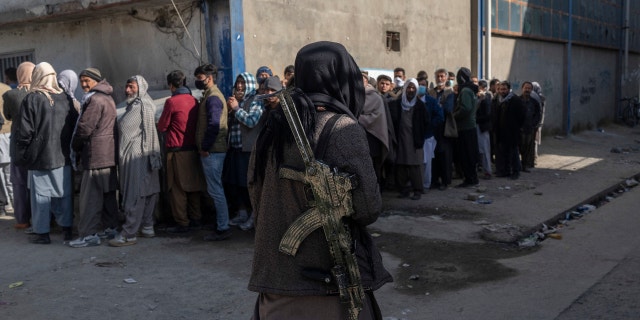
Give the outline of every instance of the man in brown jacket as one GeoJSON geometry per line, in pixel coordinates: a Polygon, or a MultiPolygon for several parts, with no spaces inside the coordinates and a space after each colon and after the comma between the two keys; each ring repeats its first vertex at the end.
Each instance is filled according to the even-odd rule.
{"type": "Polygon", "coordinates": [[[117,186],[115,128],[116,120],[116,109],[114,100],[111,96],[113,88],[102,76],[99,70],[94,68],[89,68],[82,71],[79,75],[81,87],[86,93],[82,99],[81,114],[76,126],[72,142],[72,148],[78,156],[77,170],[83,170],[79,203],[80,209],[78,226],[79,238],[68,244],[74,248],[99,245],[101,237],[115,236],[118,223],[116,192],[117,186]],[[101,222],[106,229],[98,235],[101,222]]]}

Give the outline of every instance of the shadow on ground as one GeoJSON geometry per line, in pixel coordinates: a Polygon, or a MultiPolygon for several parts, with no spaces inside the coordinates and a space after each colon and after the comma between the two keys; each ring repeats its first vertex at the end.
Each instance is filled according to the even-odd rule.
{"type": "Polygon", "coordinates": [[[500,280],[517,275],[516,270],[508,268],[500,264],[497,260],[522,256],[536,252],[538,248],[519,248],[513,245],[486,243],[465,243],[445,241],[429,240],[424,238],[394,233],[384,233],[374,241],[379,249],[400,258],[401,264],[394,275],[394,286],[399,292],[412,295],[436,294],[442,292],[457,290],[471,286],[477,283],[500,280]]]}

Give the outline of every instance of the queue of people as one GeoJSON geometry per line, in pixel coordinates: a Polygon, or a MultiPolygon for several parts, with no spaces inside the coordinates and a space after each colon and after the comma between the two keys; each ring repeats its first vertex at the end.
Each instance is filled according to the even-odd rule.
{"type": "Polygon", "coordinates": [[[467,68],[460,68],[455,75],[443,68],[434,71],[435,82],[429,85],[427,72],[421,70],[415,78],[406,79],[405,70],[399,67],[394,69],[394,79],[384,74],[368,81],[377,83],[378,92],[390,109],[394,135],[392,140],[397,149],[387,159],[380,179],[382,188],[399,191],[399,198],[420,199],[423,192],[429,189],[445,190],[451,187],[454,177],[463,181],[454,187],[463,188],[478,186],[480,179],[490,179],[494,177],[507,177],[518,180],[521,172],[529,172],[536,166],[537,148],[540,142],[545,100],[538,83],[526,81],[522,84],[522,95],[515,95],[509,82],[492,79],[489,84],[486,80],[480,80],[467,68]]]}
{"type": "MultiPolygon", "coordinates": [[[[167,85],[171,92],[157,124],[154,119],[155,105],[148,93],[148,84],[142,75],[132,76],[125,85],[124,113],[118,118],[112,87],[97,68],[87,68],[77,75],[70,69],[57,74],[51,65],[25,62],[16,69],[18,82],[14,89],[7,88],[3,96],[4,131],[10,131],[11,166],[2,167],[0,209],[11,206],[16,218],[16,227],[34,234],[33,243],[50,243],[48,212],[52,212],[70,246],[75,248],[98,245],[107,239],[111,246],[135,245],[138,236],[154,237],[154,213],[162,184],[166,183],[174,226],[166,230],[176,235],[203,227],[202,198],[204,194],[212,200],[215,213],[215,225],[204,240],[217,241],[230,238],[232,225],[244,230],[253,229],[256,221],[248,184],[251,152],[256,146],[270,113],[277,105],[273,99],[255,99],[258,95],[298,86],[294,76],[294,65],[287,66],[282,80],[264,65],[254,75],[246,71],[236,76],[232,96],[225,98],[216,84],[217,68],[211,64],[200,65],[193,73],[195,88],[204,91],[200,102],[194,98],[184,73],[178,69],[167,74],[167,85]],[[48,102],[52,108],[65,110],[64,125],[43,126],[53,115],[61,117],[61,111],[48,116],[39,106],[48,102]],[[79,190],[79,209],[76,218],[78,237],[72,240],[73,202],[69,197],[75,188],[79,190]],[[86,94],[79,100],[73,95],[78,84],[86,94]],[[159,150],[163,140],[165,155],[159,150]]],[[[466,68],[461,68],[454,77],[445,68],[434,71],[435,83],[429,84],[427,72],[422,71],[414,78],[406,78],[404,68],[394,68],[394,79],[384,74],[372,79],[365,70],[361,72],[365,93],[362,109],[357,118],[366,135],[369,153],[380,190],[396,190],[400,198],[418,199],[429,189],[447,190],[455,177],[463,180],[456,187],[474,187],[483,179],[498,177],[519,178],[520,172],[528,172],[535,167],[544,111],[544,97],[537,82],[524,82],[521,96],[514,94],[508,81],[479,80],[466,68]]]]}

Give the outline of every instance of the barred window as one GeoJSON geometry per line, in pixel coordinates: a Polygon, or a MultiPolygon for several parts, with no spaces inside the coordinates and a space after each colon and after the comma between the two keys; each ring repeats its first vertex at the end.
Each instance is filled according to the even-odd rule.
{"type": "Polygon", "coordinates": [[[12,67],[17,68],[22,62],[29,61],[34,62],[34,50],[29,50],[31,51],[27,51],[8,53],[0,53],[0,79],[3,83],[6,81],[5,76],[5,70],[12,67]]]}
{"type": "Polygon", "coordinates": [[[399,32],[387,31],[386,34],[386,47],[387,51],[391,51],[398,52],[400,51],[400,34],[399,32]]]}

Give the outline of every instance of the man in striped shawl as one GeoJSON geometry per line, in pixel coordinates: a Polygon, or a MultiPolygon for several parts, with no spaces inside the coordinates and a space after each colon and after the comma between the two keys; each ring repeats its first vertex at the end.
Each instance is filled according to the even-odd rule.
{"type": "MultiPolygon", "coordinates": [[[[160,190],[159,177],[158,171],[161,167],[161,158],[159,142],[155,125],[155,106],[153,101],[147,93],[148,83],[142,76],[137,75],[127,80],[126,88],[127,102],[125,111],[117,123],[119,142],[119,172],[122,206],[126,219],[121,232],[113,239],[109,241],[109,245],[118,247],[136,244],[136,235],[141,225],[144,230],[153,230],[154,221],[153,214],[160,190]]],[[[153,232],[145,232],[146,235],[153,232]]]]}

